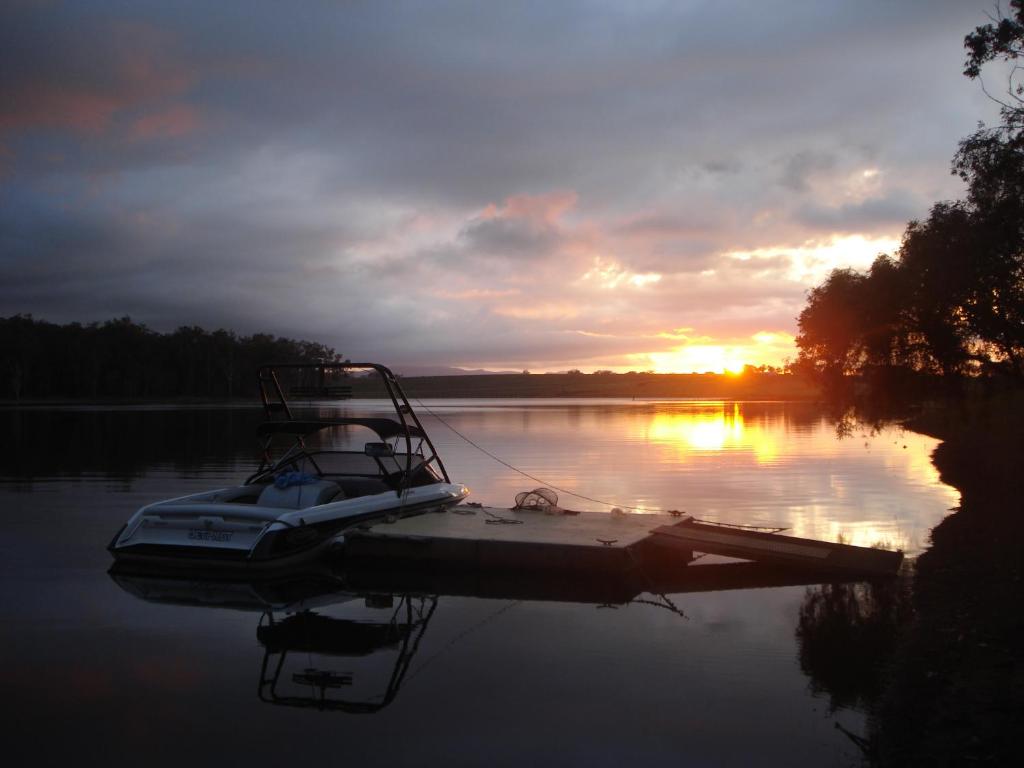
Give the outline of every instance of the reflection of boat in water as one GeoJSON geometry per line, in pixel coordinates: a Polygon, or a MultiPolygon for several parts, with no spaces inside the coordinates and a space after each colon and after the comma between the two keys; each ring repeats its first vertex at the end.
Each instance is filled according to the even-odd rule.
{"type": "Polygon", "coordinates": [[[437,596],[403,595],[364,595],[363,608],[378,614],[370,618],[341,618],[325,616],[311,611],[302,611],[276,621],[272,612],[265,613],[257,630],[257,637],[264,650],[258,691],[260,699],[273,704],[334,710],[350,713],[373,713],[387,706],[398,693],[437,605],[437,596]],[[336,695],[334,691],[352,688],[356,682],[354,673],[347,671],[341,672],[312,665],[312,656],[353,659],[388,652],[394,653],[394,661],[383,692],[357,697],[336,695]],[[289,665],[289,654],[293,659],[301,653],[298,669],[289,665]]]}
{"type": "Polygon", "coordinates": [[[813,574],[747,562],[707,562],[708,557],[687,565],[674,558],[660,567],[653,561],[633,571],[580,574],[525,573],[517,570],[480,572],[374,569],[352,569],[295,573],[270,580],[244,580],[227,576],[224,572],[185,575],[181,570],[159,570],[131,563],[116,562],[109,574],[124,590],[147,602],[207,609],[247,610],[261,615],[255,631],[263,652],[258,685],[259,698],[268,703],[350,713],[374,713],[393,701],[403,685],[417,673],[413,666],[430,622],[445,597],[469,597],[500,601],[551,601],[609,607],[641,603],[683,615],[676,598],[684,593],[810,584],[818,583],[813,574]]]}
{"type": "Polygon", "coordinates": [[[118,562],[110,571],[111,578],[126,591],[147,602],[210,609],[242,610],[261,614],[255,633],[263,651],[258,688],[259,698],[267,703],[357,713],[372,713],[388,705],[396,697],[438,602],[436,595],[348,590],[344,579],[326,572],[294,573],[283,579],[254,581],[225,578],[223,573],[184,576],[179,569],[171,571],[118,562]],[[394,658],[383,672],[378,668],[386,655],[394,658]],[[361,661],[367,662],[361,672],[352,668],[361,661]]]}
{"type": "MultiPolygon", "coordinates": [[[[291,364],[264,367],[258,372],[261,398],[269,420],[258,429],[264,441],[261,465],[243,484],[150,504],[135,512],[108,547],[115,557],[195,567],[199,563],[227,566],[291,566],[324,549],[338,533],[354,525],[378,519],[402,517],[458,503],[469,493],[464,486],[451,483],[441,460],[391,370],[376,364],[335,363],[320,365],[291,364]],[[343,418],[315,421],[293,420],[280,378],[354,371],[376,372],[394,408],[394,418],[343,418]],[[346,437],[345,445],[323,444],[325,434],[346,437]],[[277,443],[281,437],[287,444],[282,450],[277,443]]],[[[310,387],[293,387],[293,391],[310,392],[310,387]]]]}

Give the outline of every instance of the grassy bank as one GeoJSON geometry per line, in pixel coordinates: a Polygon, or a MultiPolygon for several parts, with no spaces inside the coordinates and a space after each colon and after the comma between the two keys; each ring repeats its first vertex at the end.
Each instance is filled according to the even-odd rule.
{"type": "Polygon", "coordinates": [[[893,678],[877,714],[877,759],[883,765],[1015,765],[1019,750],[1017,729],[1024,720],[1024,515],[1020,506],[1024,493],[1024,397],[1016,394],[928,409],[913,421],[911,428],[943,440],[932,458],[944,481],[961,490],[961,505],[932,531],[930,548],[917,559],[913,593],[915,618],[905,632],[893,665],[893,678]]]}

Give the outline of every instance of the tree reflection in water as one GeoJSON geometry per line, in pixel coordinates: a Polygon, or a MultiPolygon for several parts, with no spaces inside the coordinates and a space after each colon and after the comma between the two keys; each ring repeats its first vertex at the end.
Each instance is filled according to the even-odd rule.
{"type": "Polygon", "coordinates": [[[843,708],[853,708],[870,714],[885,688],[887,668],[895,650],[900,630],[911,616],[910,579],[904,576],[887,581],[821,585],[808,588],[801,606],[796,632],[801,670],[809,677],[811,690],[817,695],[828,695],[830,712],[843,708]]]}

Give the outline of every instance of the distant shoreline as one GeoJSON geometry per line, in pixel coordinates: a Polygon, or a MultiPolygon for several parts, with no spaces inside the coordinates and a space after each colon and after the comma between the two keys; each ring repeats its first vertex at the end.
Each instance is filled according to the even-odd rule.
{"type": "MultiPolygon", "coordinates": [[[[410,397],[438,399],[447,398],[569,398],[608,397],[634,399],[673,398],[705,398],[767,400],[820,400],[819,390],[807,382],[793,375],[749,373],[738,375],[706,373],[702,374],[609,373],[519,374],[501,374],[415,377],[401,378],[403,388],[410,397]]],[[[352,386],[353,397],[367,396],[374,388],[372,381],[353,379],[352,386]]]]}
{"type": "MultiPolygon", "coordinates": [[[[408,397],[433,399],[536,398],[610,398],[631,399],[700,398],[738,400],[788,400],[811,401],[821,399],[819,391],[808,382],[788,374],[745,373],[741,375],[717,374],[662,374],[646,373],[624,374],[568,374],[499,374],[411,377],[400,377],[402,386],[408,397]]],[[[188,396],[148,397],[81,398],[67,397],[0,399],[0,407],[36,406],[201,405],[258,406],[258,397],[217,398],[188,396]]],[[[352,378],[346,383],[351,386],[353,399],[387,397],[376,379],[352,378]]],[[[289,402],[302,403],[304,398],[289,397],[289,402]]]]}

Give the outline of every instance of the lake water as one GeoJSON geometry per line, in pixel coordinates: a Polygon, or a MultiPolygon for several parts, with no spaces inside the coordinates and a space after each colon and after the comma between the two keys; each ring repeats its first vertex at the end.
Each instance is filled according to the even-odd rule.
{"type": "MultiPolygon", "coordinates": [[[[124,520],[145,502],[236,482],[252,470],[260,411],[245,408],[41,408],[0,410],[6,440],[0,469],[3,685],[8,743],[17,764],[281,764],[306,759],[351,765],[852,765],[861,753],[843,730],[862,736],[868,726],[864,709],[883,659],[866,656],[856,636],[837,638],[822,630],[834,605],[865,611],[873,622],[887,602],[863,586],[792,586],[667,594],[602,592],[567,603],[564,596],[592,585],[522,583],[483,599],[477,582],[399,591],[361,588],[341,573],[325,587],[293,593],[112,578],[106,544],[124,520]],[[300,600],[313,614],[289,614],[300,600]]],[[[941,484],[929,459],[935,440],[894,428],[837,439],[835,428],[813,404],[530,400],[425,403],[444,422],[418,409],[453,479],[470,486],[475,500],[507,507],[517,492],[538,486],[471,447],[444,423],[519,469],[559,488],[563,507],[677,509],[714,521],[786,525],[798,535],[921,552],[930,530],[959,501],[956,491],[941,484]]],[[[321,416],[378,411],[379,403],[355,401],[311,410],[321,416]]]]}

